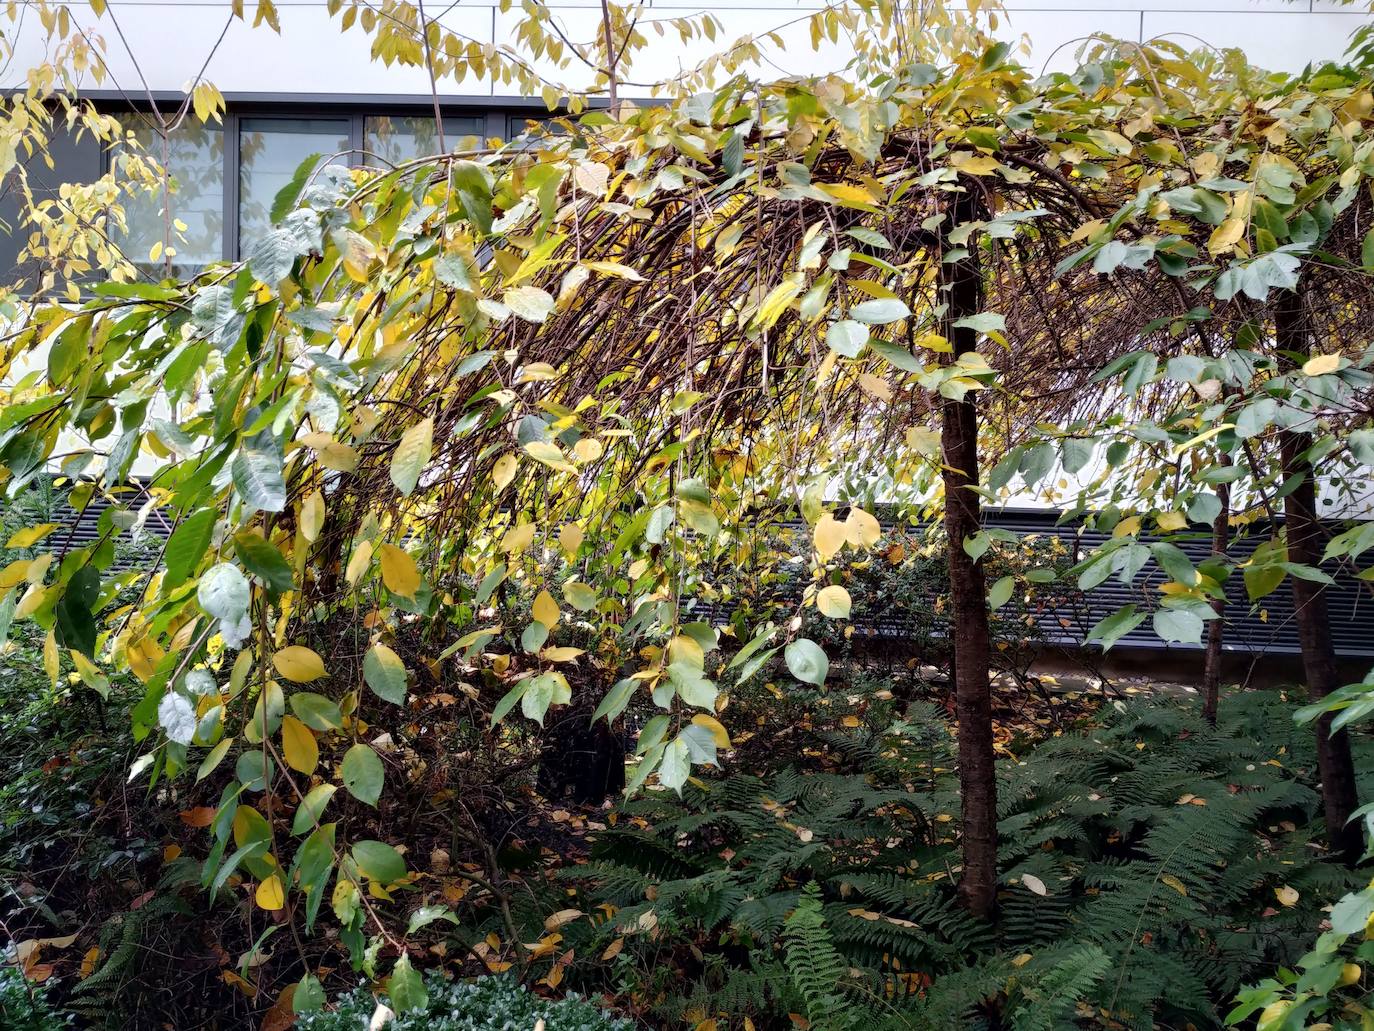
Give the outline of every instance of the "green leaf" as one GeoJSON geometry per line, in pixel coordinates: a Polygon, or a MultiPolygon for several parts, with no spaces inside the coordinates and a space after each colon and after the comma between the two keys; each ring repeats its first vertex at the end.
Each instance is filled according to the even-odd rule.
{"type": "Polygon", "coordinates": [[[828,659],[824,652],[815,642],[805,638],[800,638],[787,645],[784,651],[784,657],[789,670],[795,678],[803,682],[819,686],[824,684],[829,668],[828,659]]]}
{"type": "Polygon", "coordinates": [[[414,490],[424,469],[430,460],[432,449],[433,419],[427,418],[408,429],[402,437],[391,459],[390,470],[391,480],[401,494],[408,495],[414,490]]]}
{"type": "Polygon", "coordinates": [[[364,679],[373,692],[383,699],[399,705],[405,702],[407,682],[407,676],[405,666],[397,654],[384,644],[378,643],[373,645],[365,655],[363,665],[364,679]]]}
{"type": "Polygon", "coordinates": [[[297,984],[291,998],[293,1013],[299,1013],[318,1012],[322,1010],[325,1002],[325,995],[324,990],[318,978],[314,974],[306,973],[297,984]]]}
{"type": "Polygon", "coordinates": [[[307,793],[298,806],[293,819],[292,834],[298,836],[313,831],[320,820],[325,809],[337,790],[337,786],[330,784],[318,784],[307,793]]]}
{"type": "Polygon", "coordinates": [[[691,766],[689,744],[679,736],[665,748],[658,770],[659,783],[680,793],[690,773],[691,766]]]}
{"type": "Polygon", "coordinates": [[[263,450],[240,448],[232,461],[232,476],[234,485],[247,507],[252,511],[279,512],[285,508],[286,490],[282,473],[282,460],[278,455],[263,450]]]}
{"type": "Polygon", "coordinates": [[[247,613],[250,601],[250,589],[247,581],[237,567],[228,563],[220,563],[207,571],[200,579],[197,590],[198,603],[205,612],[228,623],[236,623],[247,613]]]}
{"type": "Polygon", "coordinates": [[[304,724],[314,730],[320,731],[341,730],[343,726],[341,710],[336,702],[322,695],[311,692],[297,692],[290,696],[289,702],[293,712],[304,724]]]}
{"type": "Polygon", "coordinates": [[[366,804],[375,807],[384,783],[384,770],[380,759],[374,749],[367,744],[359,743],[351,747],[345,754],[341,767],[341,773],[344,784],[351,794],[366,804]]]}
{"type": "Polygon", "coordinates": [[[1098,622],[1090,631],[1086,638],[1087,642],[1096,642],[1102,645],[1104,652],[1108,650],[1123,636],[1141,624],[1146,617],[1145,613],[1137,611],[1134,604],[1125,606],[1112,615],[1098,622]]]}
{"type": "Polygon", "coordinates": [[[1009,575],[1002,577],[994,583],[988,592],[988,603],[991,609],[995,610],[1000,608],[1010,600],[1015,588],[1015,578],[1009,575]]]}
{"type": "Polygon", "coordinates": [[[95,657],[97,634],[97,628],[92,610],[99,597],[100,589],[99,572],[92,566],[87,564],[78,569],[70,578],[62,595],[55,608],[56,634],[58,643],[65,647],[76,650],[88,658],[95,657]]]}
{"type": "Polygon", "coordinates": [[[280,223],[296,205],[305,184],[321,160],[322,154],[311,154],[299,165],[289,181],[275,196],[270,211],[270,218],[273,223],[280,223]]]}
{"type": "Polygon", "coordinates": [[[424,1011],[429,1005],[427,990],[419,973],[413,969],[407,953],[403,953],[394,965],[392,973],[387,983],[388,996],[394,1010],[399,1014],[414,1011],[424,1011]]]}
{"type": "Polygon", "coordinates": [[[357,842],[352,846],[352,856],[359,872],[368,878],[382,884],[391,884],[403,878],[407,872],[404,859],[394,847],[381,841],[364,839],[357,842]]]}
{"type": "Polygon", "coordinates": [[[593,714],[591,723],[604,716],[610,724],[625,710],[638,685],[638,681],[626,678],[619,681],[610,689],[600,703],[593,714]]]}
{"type": "Polygon", "coordinates": [[[1204,623],[1200,617],[1188,609],[1163,607],[1155,611],[1153,619],[1153,627],[1158,636],[1167,642],[1199,644],[1204,623]]]}
{"type": "Polygon", "coordinates": [[[280,594],[294,589],[294,578],[292,568],[277,547],[258,534],[245,530],[234,537],[235,550],[248,571],[259,577],[273,594],[280,594]]]}
{"type": "Polygon", "coordinates": [[[851,319],[869,325],[881,325],[899,321],[908,317],[911,313],[907,305],[898,298],[878,298],[856,304],[849,312],[851,319]]]}
{"type": "Polygon", "coordinates": [[[164,590],[171,590],[181,585],[204,556],[209,546],[217,514],[214,509],[204,508],[196,511],[182,521],[168,538],[165,550],[166,571],[163,580],[164,590]]]}
{"type": "Polygon", "coordinates": [[[870,334],[867,326],[852,320],[840,320],[830,326],[826,334],[826,344],[830,349],[847,358],[857,358],[868,342],[870,334]]]}

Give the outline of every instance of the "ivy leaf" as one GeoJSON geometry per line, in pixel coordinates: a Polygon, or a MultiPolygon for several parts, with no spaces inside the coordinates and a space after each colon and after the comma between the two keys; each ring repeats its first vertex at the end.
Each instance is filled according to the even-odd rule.
{"type": "Polygon", "coordinates": [[[384,783],[384,770],[380,759],[373,748],[367,744],[359,743],[351,747],[345,754],[341,766],[341,775],[345,786],[353,796],[368,805],[375,807],[384,783]]]}
{"type": "Polygon", "coordinates": [[[805,638],[800,638],[787,645],[784,651],[784,658],[789,670],[795,678],[803,682],[819,686],[824,684],[829,668],[828,659],[824,652],[815,642],[805,638]]]}
{"type": "Polygon", "coordinates": [[[390,478],[401,494],[408,495],[414,490],[424,469],[430,461],[432,451],[433,419],[427,418],[408,429],[402,437],[392,457],[390,467],[390,478]]]}

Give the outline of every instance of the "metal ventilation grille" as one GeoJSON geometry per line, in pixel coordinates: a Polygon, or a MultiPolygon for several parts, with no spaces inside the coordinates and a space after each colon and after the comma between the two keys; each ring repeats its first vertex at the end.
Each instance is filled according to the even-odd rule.
{"type": "MultiPolygon", "coordinates": [[[[1284,584],[1252,611],[1240,575],[1233,575],[1227,586],[1225,649],[1232,652],[1294,654],[1300,651],[1291,593],[1284,584]]],[[[1039,633],[1048,642],[1064,645],[1080,645],[1089,627],[1127,603],[1153,602],[1158,596],[1157,588],[1166,578],[1153,564],[1128,587],[1112,579],[1089,592],[1076,608],[1047,606],[1039,615],[1039,633]]],[[[1326,591],[1334,648],[1343,657],[1374,657],[1374,591],[1332,564],[1325,569],[1337,582],[1326,591]]],[[[1026,535],[1056,536],[1063,540],[1071,555],[1080,556],[1108,538],[1107,534],[1083,530],[1080,521],[1058,525],[1058,513],[1049,511],[1007,509],[984,511],[984,525],[1026,535]]],[[[69,529],[71,548],[86,546],[100,539],[99,519],[110,503],[97,496],[81,515],[64,505],[55,519],[69,529]]],[[[1267,524],[1252,524],[1246,536],[1232,541],[1229,553],[1233,560],[1244,559],[1269,536],[1267,524]]],[[[1199,530],[1196,534],[1169,536],[1196,563],[1211,553],[1210,532],[1199,530]]],[[[1146,622],[1120,639],[1115,649],[1160,649],[1165,647],[1146,622]]],[[[859,635],[886,638],[902,638],[907,630],[901,620],[880,618],[855,627],[859,635]]],[[[728,607],[706,604],[693,609],[698,618],[722,621],[728,614],[728,607]]],[[[155,513],[146,522],[147,532],[164,537],[171,527],[155,513]]],[[[802,522],[798,521],[782,524],[798,534],[805,532],[802,522]]],[[[1167,645],[1170,650],[1196,651],[1199,645],[1167,645]]],[[[890,516],[882,519],[886,530],[897,526],[890,516]]],[[[1142,534],[1139,539],[1147,543],[1160,537],[1142,534]]]]}

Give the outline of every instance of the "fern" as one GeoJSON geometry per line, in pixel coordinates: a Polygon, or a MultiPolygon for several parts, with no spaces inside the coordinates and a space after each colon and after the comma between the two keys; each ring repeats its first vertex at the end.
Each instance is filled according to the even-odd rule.
{"type": "Polygon", "coordinates": [[[821,1031],[841,1031],[852,1024],[855,1014],[846,1005],[839,991],[840,981],[847,973],[847,965],[835,946],[825,922],[819,886],[813,880],[804,889],[793,912],[785,921],[785,966],[791,981],[805,1002],[806,1014],[811,1027],[821,1031]]]}

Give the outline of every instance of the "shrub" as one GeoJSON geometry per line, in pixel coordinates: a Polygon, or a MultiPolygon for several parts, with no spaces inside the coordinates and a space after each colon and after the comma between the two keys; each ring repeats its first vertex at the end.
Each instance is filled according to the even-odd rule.
{"type": "Polygon", "coordinates": [[[47,999],[47,985],[30,983],[16,967],[6,964],[0,966],[0,1026],[7,1031],[56,1031],[70,1027],[70,1017],[55,1011],[47,999]]]}
{"type": "MultiPolygon", "coordinates": [[[[547,1031],[632,1031],[634,1024],[573,995],[557,1000],[541,998],[510,978],[498,976],[483,977],[471,982],[451,982],[432,972],[426,978],[428,1005],[399,1015],[386,1026],[391,1031],[531,1031],[541,1019],[547,1031]]],[[[301,1031],[356,1031],[367,1027],[377,1004],[373,994],[363,985],[340,998],[334,1012],[302,1014],[295,1025],[301,1031]]]]}

